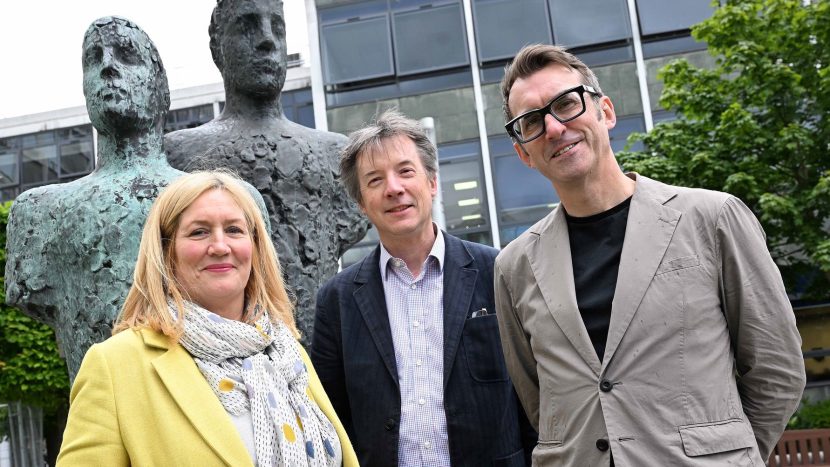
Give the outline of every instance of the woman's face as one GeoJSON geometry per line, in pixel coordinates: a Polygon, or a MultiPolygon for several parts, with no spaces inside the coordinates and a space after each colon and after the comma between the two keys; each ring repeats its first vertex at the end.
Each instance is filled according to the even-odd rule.
{"type": "Polygon", "coordinates": [[[174,253],[174,275],[182,290],[195,303],[212,312],[229,319],[241,320],[245,298],[245,289],[251,273],[252,239],[243,211],[223,189],[213,189],[202,194],[186,209],[182,212],[178,229],[175,234],[174,253]]]}

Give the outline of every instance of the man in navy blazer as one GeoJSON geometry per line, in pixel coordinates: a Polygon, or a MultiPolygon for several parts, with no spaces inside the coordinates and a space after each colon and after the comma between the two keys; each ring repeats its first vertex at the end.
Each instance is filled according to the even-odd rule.
{"type": "Polygon", "coordinates": [[[493,290],[493,263],[498,250],[449,236],[431,222],[432,202],[437,190],[437,152],[419,123],[390,110],[369,126],[353,133],[341,159],[341,177],[347,190],[378,230],[380,245],[364,259],[339,273],[319,290],[310,358],[332,403],[347,430],[362,466],[527,466],[537,438],[521,409],[508,375],[500,345],[493,290]]]}

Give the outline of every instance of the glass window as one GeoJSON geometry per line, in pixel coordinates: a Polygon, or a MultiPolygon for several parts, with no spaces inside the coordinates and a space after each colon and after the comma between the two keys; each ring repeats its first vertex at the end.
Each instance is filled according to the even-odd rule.
{"type": "Polygon", "coordinates": [[[44,146],[44,147],[24,149],[22,152],[22,182],[25,184],[31,184],[50,181],[57,180],[58,176],[58,171],[57,148],[54,146],[44,146]]]}
{"type": "Polygon", "coordinates": [[[379,17],[351,19],[343,23],[323,25],[321,29],[321,43],[324,80],[326,84],[335,84],[387,76],[394,74],[392,60],[391,37],[388,16],[384,15],[379,17]]]}
{"type": "Polygon", "coordinates": [[[300,106],[295,109],[295,123],[305,126],[309,128],[316,128],[313,105],[312,103],[308,103],[310,104],[300,106]]]}
{"type": "Polygon", "coordinates": [[[93,169],[94,161],[94,154],[92,141],[86,141],[61,145],[60,169],[62,176],[80,173],[88,173],[93,169]]]}
{"type": "Polygon", "coordinates": [[[704,50],[707,48],[705,42],[699,42],[689,35],[675,37],[666,39],[661,36],[656,36],[650,40],[644,40],[642,44],[643,56],[647,59],[666,55],[670,55],[700,50],[704,50]]]}
{"type": "Polygon", "coordinates": [[[474,25],[476,34],[476,43],[480,61],[484,62],[490,60],[512,58],[524,45],[538,43],[551,43],[550,27],[546,10],[546,0],[524,0],[520,2],[513,0],[476,0],[473,4],[474,25]]]}
{"type": "MultiPolygon", "coordinates": [[[[634,132],[645,132],[645,125],[641,114],[633,116],[618,118],[615,127],[609,131],[610,143],[615,154],[623,150],[627,143],[627,139],[630,134],[634,132]]],[[[640,151],[644,149],[642,141],[638,141],[628,150],[636,151],[640,151]]]]}
{"type": "Polygon", "coordinates": [[[304,88],[299,90],[284,92],[281,95],[280,99],[283,111],[286,118],[296,123],[310,128],[314,128],[313,101],[310,89],[304,88]]]}
{"type": "Polygon", "coordinates": [[[425,5],[416,10],[393,12],[393,21],[396,67],[399,75],[403,75],[469,64],[464,21],[460,4],[454,3],[437,6],[425,5]]]}
{"type": "Polygon", "coordinates": [[[166,118],[164,129],[165,133],[178,130],[198,127],[210,121],[214,118],[212,104],[206,104],[200,106],[174,110],[169,112],[166,118]]]}
{"type": "Polygon", "coordinates": [[[691,26],[711,16],[714,10],[710,0],[636,0],[640,27],[643,36],[648,35],[687,29],[691,26]]]}
{"type": "Polygon", "coordinates": [[[0,153],[0,185],[16,184],[19,182],[18,167],[18,156],[17,152],[7,152],[3,153],[0,153]]]}
{"type": "Polygon", "coordinates": [[[0,189],[0,202],[4,202],[12,200],[16,198],[19,193],[19,188],[16,186],[11,186],[11,187],[0,189]]]}
{"type": "Polygon", "coordinates": [[[615,113],[619,117],[634,114],[643,114],[642,103],[637,75],[636,66],[633,62],[627,62],[618,64],[593,68],[604,94],[610,98],[614,106],[615,113]]]}
{"type": "Polygon", "coordinates": [[[33,147],[49,145],[54,143],[54,131],[45,131],[43,132],[35,133],[21,136],[21,143],[23,147],[33,147]]]}
{"type": "Polygon", "coordinates": [[[553,22],[553,33],[557,44],[569,47],[576,47],[619,40],[630,37],[630,22],[625,0],[549,0],[550,12],[553,22]]]}
{"type": "Polygon", "coordinates": [[[475,138],[479,136],[473,89],[470,87],[401,98],[397,100],[400,111],[405,115],[411,118],[418,119],[432,116],[435,120],[436,138],[439,144],[475,138]]]}
{"type": "Polygon", "coordinates": [[[480,160],[476,158],[463,161],[450,160],[440,162],[440,178],[446,227],[447,231],[451,233],[488,226],[488,215],[486,199],[484,191],[480,160]]]}
{"type": "Polygon", "coordinates": [[[482,95],[484,106],[485,126],[488,135],[497,135],[502,136],[506,134],[504,127],[505,121],[503,111],[503,101],[499,83],[490,84],[482,85],[482,95]]]}

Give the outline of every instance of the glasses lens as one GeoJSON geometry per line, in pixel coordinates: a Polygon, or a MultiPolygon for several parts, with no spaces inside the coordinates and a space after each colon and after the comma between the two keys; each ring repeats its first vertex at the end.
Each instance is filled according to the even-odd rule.
{"type": "Polygon", "coordinates": [[[526,141],[535,137],[544,132],[544,116],[538,112],[534,112],[524,116],[514,123],[513,128],[522,141],[526,141]]]}
{"type": "Polygon", "coordinates": [[[579,92],[575,90],[564,94],[551,103],[550,110],[560,121],[566,121],[574,118],[584,111],[584,103],[579,92]]]}

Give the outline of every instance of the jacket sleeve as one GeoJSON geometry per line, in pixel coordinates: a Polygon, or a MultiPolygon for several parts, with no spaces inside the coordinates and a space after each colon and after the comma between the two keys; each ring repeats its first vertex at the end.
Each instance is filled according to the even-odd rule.
{"type": "Polygon", "coordinates": [[[73,385],[70,396],[70,408],[61,448],[56,464],[61,467],[98,465],[117,466],[130,466],[130,460],[122,440],[110,371],[105,357],[98,346],[92,346],[86,354],[73,385]]]}
{"type": "Polygon", "coordinates": [[[318,293],[316,301],[316,310],[311,345],[310,357],[319,378],[331,402],[334,409],[350,436],[354,437],[350,406],[346,391],[344,368],[342,359],[339,311],[337,307],[337,294],[331,281],[322,287],[318,293]]]}
{"type": "Polygon", "coordinates": [[[494,268],[495,296],[496,307],[501,340],[507,369],[524,410],[533,429],[538,432],[539,426],[539,385],[535,359],[528,339],[524,331],[522,323],[513,302],[506,275],[502,271],[499,260],[497,260],[494,268]]]}
{"type": "Polygon", "coordinates": [[[801,347],[801,339],[796,326],[795,318],[778,269],[768,251],[763,230],[752,212],[737,198],[729,198],[722,207],[717,224],[717,242],[721,263],[720,292],[736,363],[738,387],[744,411],[751,423],[762,459],[767,459],[799,402],[805,385],[805,370],[801,347]]]}

